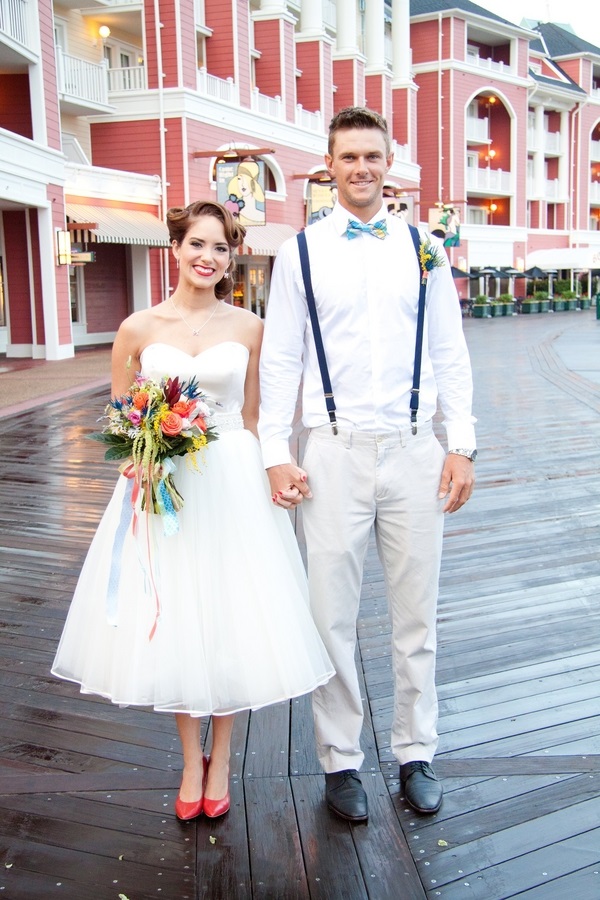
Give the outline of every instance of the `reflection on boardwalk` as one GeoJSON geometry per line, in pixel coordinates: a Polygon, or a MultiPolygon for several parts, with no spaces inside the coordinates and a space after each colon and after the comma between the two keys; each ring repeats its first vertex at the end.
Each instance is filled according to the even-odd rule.
{"type": "Polygon", "coordinates": [[[49,677],[49,668],[81,561],[114,482],[114,466],[102,462],[102,448],[85,439],[105,401],[100,390],[0,420],[0,684],[0,891],[11,900],[35,898],[224,898],[458,898],[552,900],[600,898],[600,405],[600,325],[587,312],[465,322],[474,365],[480,453],[477,492],[466,509],[447,520],[439,631],[440,747],[435,767],[447,786],[444,806],[436,817],[420,818],[405,809],[388,743],[391,705],[389,629],[380,571],[373,546],[367,560],[359,633],[366,708],[364,777],[372,812],[369,826],[348,826],[332,818],[322,804],[323,780],[314,756],[309,702],[306,698],[239,718],[235,729],[231,813],[222,821],[179,824],[171,814],[182,762],[172,719],[143,710],[120,710],[49,677]]]}

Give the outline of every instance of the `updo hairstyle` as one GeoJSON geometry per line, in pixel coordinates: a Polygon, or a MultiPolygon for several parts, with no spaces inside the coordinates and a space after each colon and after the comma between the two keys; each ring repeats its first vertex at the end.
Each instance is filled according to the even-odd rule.
{"type": "Polygon", "coordinates": [[[219,299],[223,299],[231,293],[233,285],[232,277],[235,270],[235,261],[234,252],[243,242],[247,230],[238,223],[228,209],[215,201],[194,201],[186,207],[174,207],[168,210],[166,217],[170,240],[181,245],[188,231],[196,219],[206,216],[212,216],[222,223],[225,235],[225,239],[231,251],[230,261],[226,275],[215,286],[215,296],[219,299]]]}

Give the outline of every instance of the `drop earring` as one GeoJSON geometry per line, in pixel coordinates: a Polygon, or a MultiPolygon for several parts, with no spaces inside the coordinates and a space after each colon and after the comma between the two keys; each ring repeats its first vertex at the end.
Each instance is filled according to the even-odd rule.
{"type": "Polygon", "coordinates": [[[178,270],[180,266],[179,260],[180,259],[176,258],[176,266],[178,270]]]}

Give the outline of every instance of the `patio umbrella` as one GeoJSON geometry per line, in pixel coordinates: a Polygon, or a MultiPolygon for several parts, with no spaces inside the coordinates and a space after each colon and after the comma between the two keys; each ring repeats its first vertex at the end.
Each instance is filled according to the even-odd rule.
{"type": "Polygon", "coordinates": [[[470,278],[472,277],[469,273],[454,266],[451,266],[451,273],[454,278],[470,278]]]}
{"type": "Polygon", "coordinates": [[[545,278],[547,273],[543,270],[537,266],[533,266],[525,271],[525,275],[531,279],[536,280],[545,278]]]}

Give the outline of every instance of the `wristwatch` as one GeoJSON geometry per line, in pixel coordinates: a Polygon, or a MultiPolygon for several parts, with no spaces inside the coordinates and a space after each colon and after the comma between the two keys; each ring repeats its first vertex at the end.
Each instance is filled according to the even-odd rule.
{"type": "Polygon", "coordinates": [[[458,449],[453,449],[447,452],[457,455],[463,456],[474,462],[477,456],[477,449],[468,449],[460,448],[458,449]]]}

